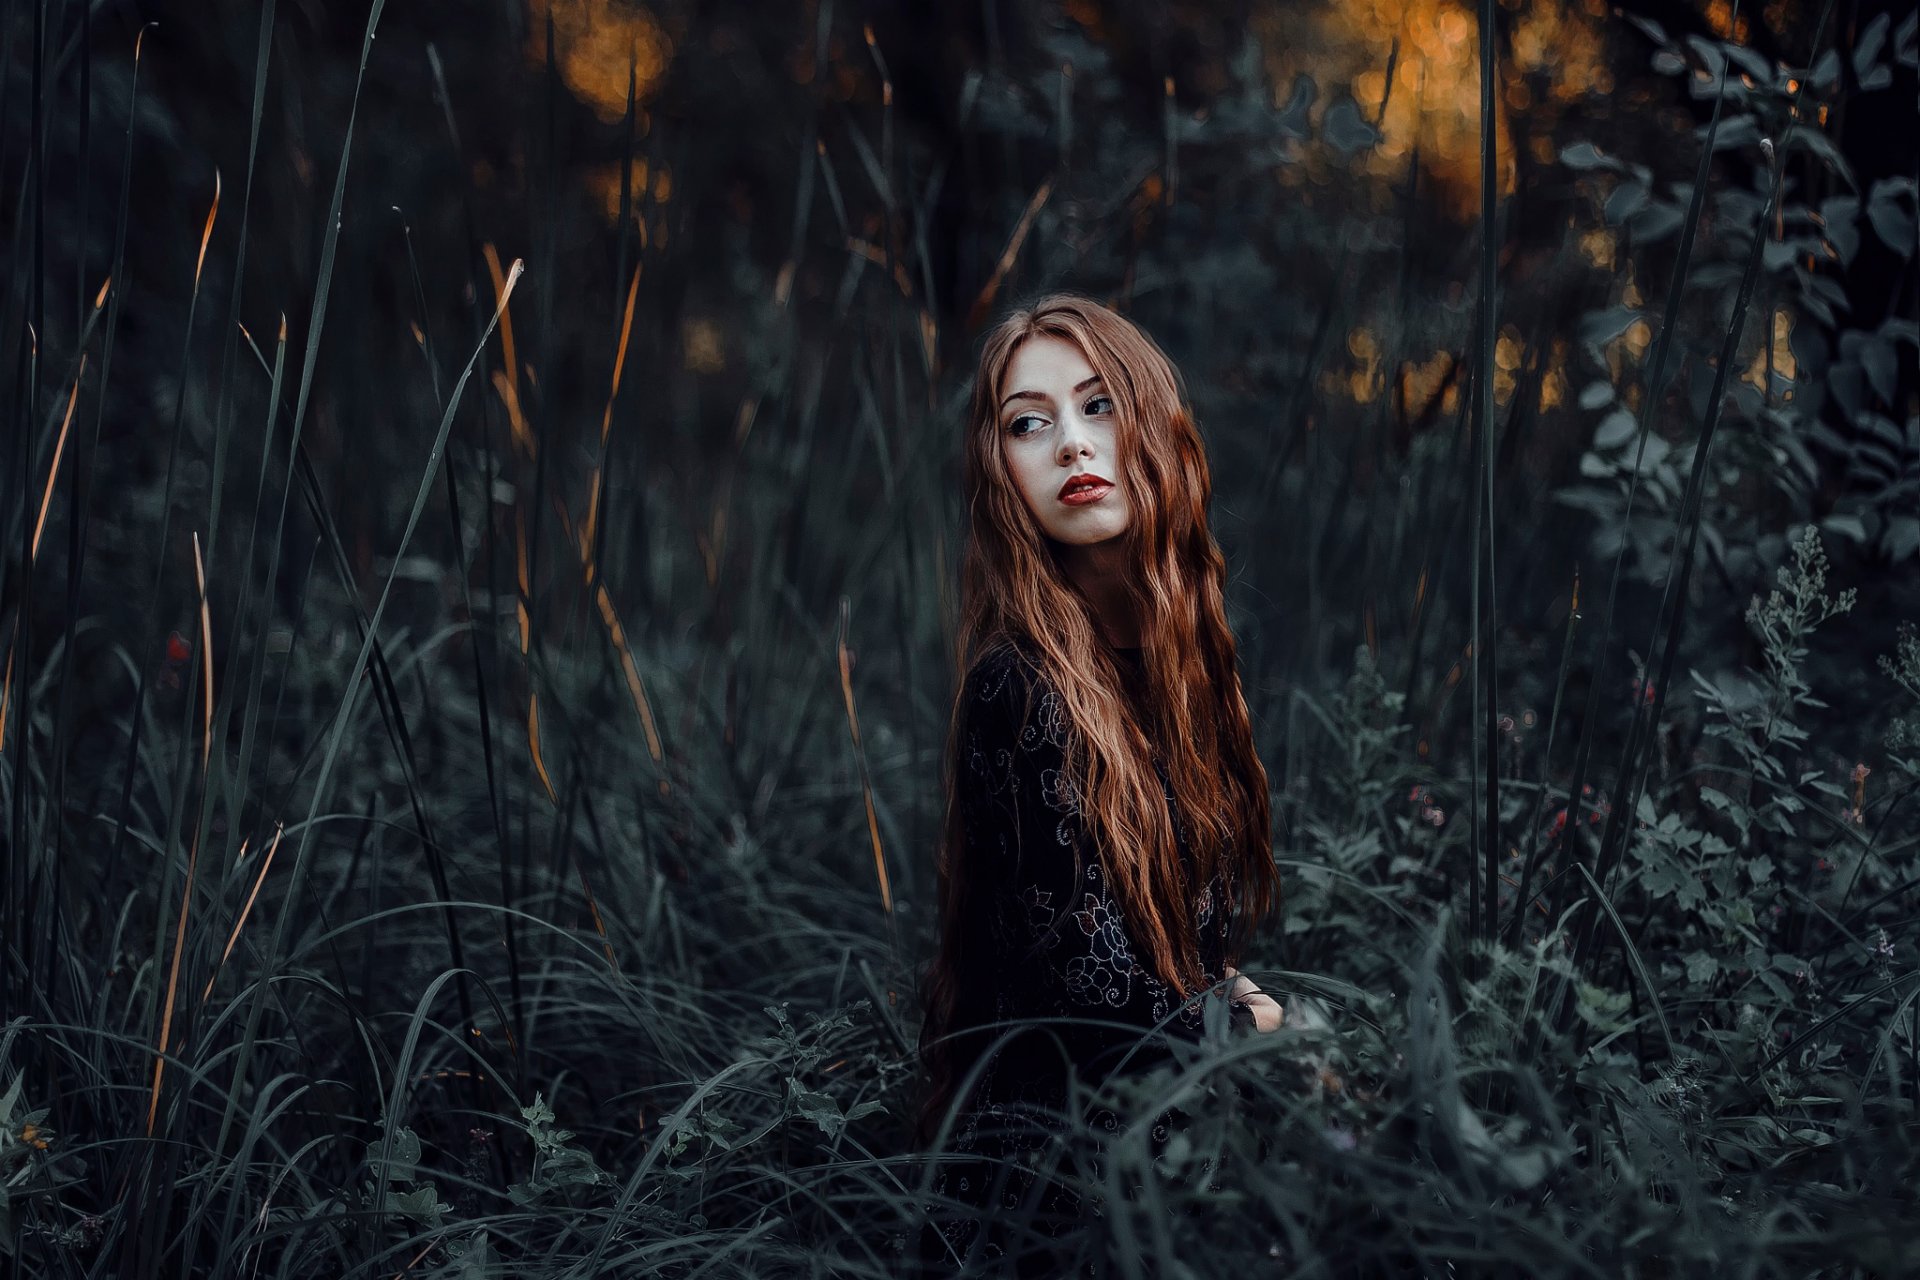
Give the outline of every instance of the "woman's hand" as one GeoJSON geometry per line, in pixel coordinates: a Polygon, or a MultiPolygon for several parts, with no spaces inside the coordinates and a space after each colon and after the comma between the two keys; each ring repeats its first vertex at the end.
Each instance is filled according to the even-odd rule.
{"type": "Polygon", "coordinates": [[[1232,983],[1229,998],[1250,1008],[1254,1014],[1256,1030],[1266,1032],[1277,1030],[1284,1024],[1284,1011],[1280,1005],[1231,965],[1225,967],[1225,975],[1232,983]]]}

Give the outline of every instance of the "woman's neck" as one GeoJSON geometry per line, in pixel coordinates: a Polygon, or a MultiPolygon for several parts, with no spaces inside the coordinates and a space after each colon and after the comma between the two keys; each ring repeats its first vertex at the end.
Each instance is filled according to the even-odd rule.
{"type": "Polygon", "coordinates": [[[1140,644],[1139,620],[1128,583],[1127,570],[1120,537],[1098,543],[1082,545],[1059,544],[1058,554],[1063,573],[1091,603],[1096,625],[1109,645],[1116,648],[1137,648],[1140,644]]]}

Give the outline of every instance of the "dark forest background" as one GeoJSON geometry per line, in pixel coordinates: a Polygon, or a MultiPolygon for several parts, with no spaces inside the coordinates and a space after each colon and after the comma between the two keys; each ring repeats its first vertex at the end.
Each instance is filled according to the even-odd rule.
{"type": "Polygon", "coordinates": [[[1289,1008],[1283,1032],[1208,1042],[1114,1094],[1135,1119],[1094,1185],[1083,1131],[1057,1157],[1106,1204],[1073,1245],[1126,1274],[1898,1275],[1918,1269],[1920,637],[1919,14],[1900,0],[897,3],[506,0],[478,4],[11,0],[0,15],[0,1254],[14,1275],[902,1275],[934,1158],[911,1145],[917,976],[931,955],[943,744],[953,692],[961,414],[980,333],[1009,307],[1061,287],[1103,298],[1145,326],[1181,367],[1208,442],[1242,672],[1273,794],[1286,910],[1242,967],[1289,1008]],[[1143,1134],[1175,1102],[1186,1127],[1158,1160],[1143,1134]]]}

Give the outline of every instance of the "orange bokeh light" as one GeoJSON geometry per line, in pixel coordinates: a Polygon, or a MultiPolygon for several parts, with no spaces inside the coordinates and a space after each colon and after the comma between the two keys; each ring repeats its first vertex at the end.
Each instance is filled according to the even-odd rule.
{"type": "Polygon", "coordinates": [[[672,55],[672,42],[658,20],[646,9],[625,0],[527,0],[530,36],[527,53],[530,61],[544,65],[547,57],[546,36],[549,17],[554,31],[554,60],[558,72],[572,93],[591,107],[602,120],[612,124],[626,117],[630,71],[637,104],[647,102],[663,77],[672,55]]]}
{"type": "MultiPolygon", "coordinates": [[[[1301,72],[1322,85],[1322,105],[1348,88],[1368,119],[1377,123],[1383,138],[1359,160],[1367,173],[1384,178],[1401,178],[1416,150],[1442,204],[1457,218],[1477,217],[1480,201],[1480,95],[1477,21],[1467,0],[1329,0],[1304,12],[1296,5],[1269,5],[1253,20],[1273,83],[1287,86],[1301,72]],[[1390,94],[1385,76],[1394,39],[1400,41],[1390,94]]],[[[1613,88],[1593,7],[1540,3],[1512,17],[1512,58],[1501,70],[1505,85],[1495,102],[1497,176],[1503,195],[1515,190],[1515,119],[1545,105],[1561,107],[1613,88]],[[1515,71],[1535,79],[1531,85],[1515,76],[1515,71]]]]}

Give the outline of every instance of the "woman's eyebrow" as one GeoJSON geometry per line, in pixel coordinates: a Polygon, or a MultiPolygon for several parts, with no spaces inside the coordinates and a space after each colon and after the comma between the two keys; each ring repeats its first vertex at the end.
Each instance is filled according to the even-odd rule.
{"type": "MultiPolygon", "coordinates": [[[[1002,404],[1003,408],[1016,401],[1033,401],[1046,402],[1049,398],[1042,392],[1030,390],[1023,390],[1012,393],[1006,397],[1002,404]]],[[[1101,380],[1100,375],[1096,373],[1078,383],[1073,389],[1074,395],[1082,392],[1101,380]]]]}

